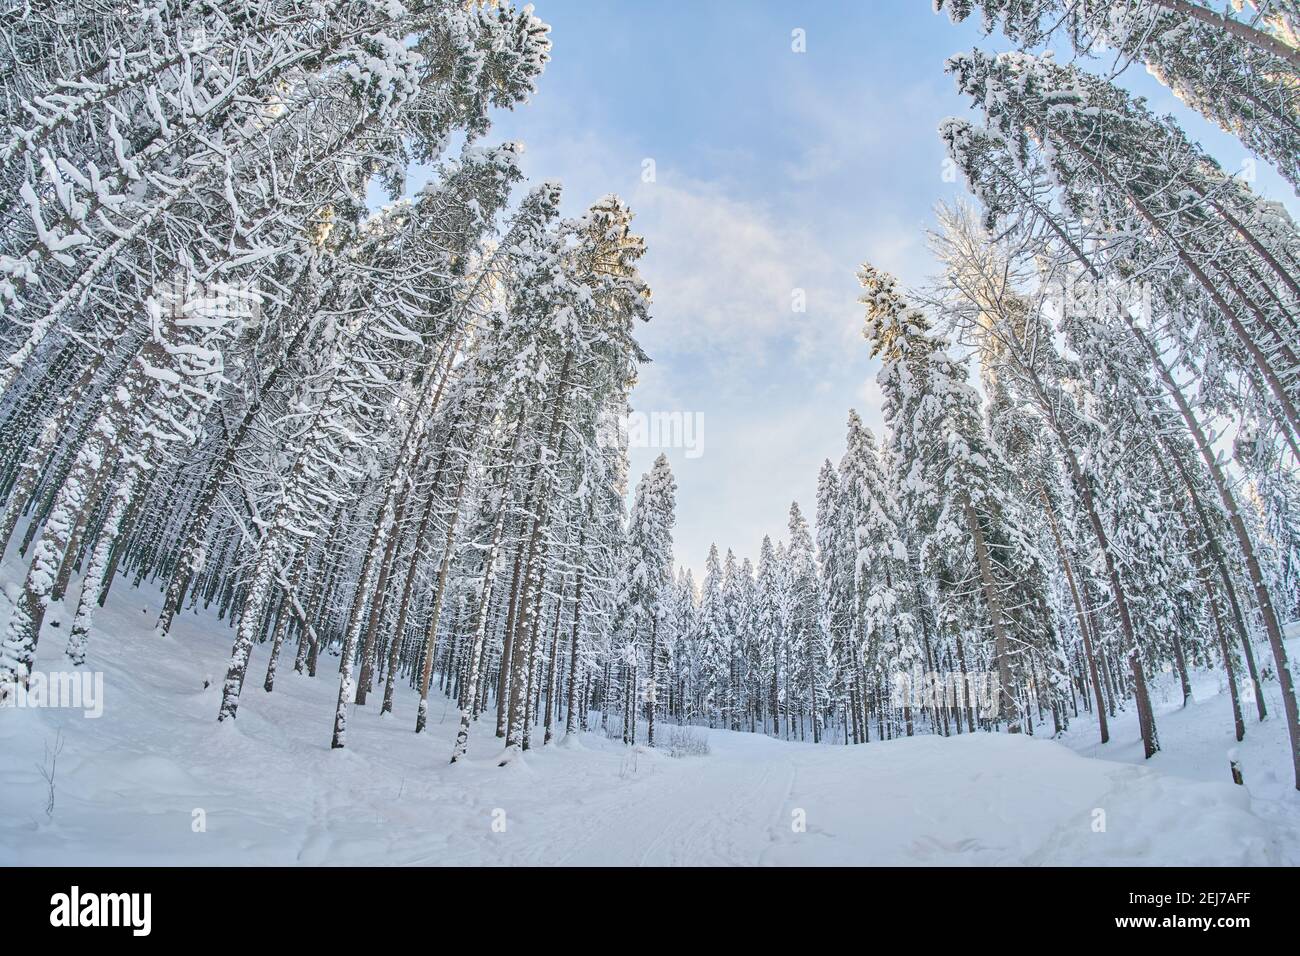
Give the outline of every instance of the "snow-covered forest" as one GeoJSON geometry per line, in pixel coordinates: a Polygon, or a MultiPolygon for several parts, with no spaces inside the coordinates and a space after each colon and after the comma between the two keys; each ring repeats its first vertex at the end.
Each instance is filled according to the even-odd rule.
{"type": "MultiPolygon", "coordinates": [[[[939,270],[912,288],[873,262],[861,264],[862,361],[879,360],[884,433],[848,409],[845,441],[818,474],[816,500],[790,504],[785,536],[749,556],[714,547],[700,572],[674,557],[676,477],[662,454],[639,480],[631,473],[625,422],[647,353],[637,339],[654,310],[633,210],[619,196],[584,197],[585,213],[563,216],[561,183],[527,181],[520,144],[494,141],[490,120],[540,94],[552,49],[544,10],[485,0],[25,0],[0,12],[0,557],[3,561],[0,740],[39,762],[47,728],[14,723],[69,671],[119,674],[141,725],[173,712],[168,680],[182,681],[195,705],[171,719],[217,735],[269,715],[294,724],[294,739],[436,769],[476,761],[474,787],[560,744],[765,762],[784,752],[713,731],[815,746],[828,781],[851,749],[933,737],[903,755],[906,772],[1001,758],[945,738],[1018,735],[1119,746],[1130,733],[1147,759],[1171,749],[1151,687],[1172,686],[1184,710],[1209,678],[1228,695],[1212,730],[1244,743],[1267,734],[1267,764],[1300,789],[1300,728],[1287,628],[1300,615],[1300,233],[1291,217],[1110,76],[1117,59],[1137,63],[1300,191],[1300,2],[1256,0],[1230,8],[1183,0],[933,0],[935,11],[1012,42],[1014,51],[953,54],[946,66],[969,111],[937,129],[970,201],[939,206],[927,242],[939,270]],[[406,188],[413,164],[435,170],[427,186],[406,188]]],[[[1209,777],[1228,789],[1239,766],[1218,749],[1209,777]]],[[[1286,793],[1276,822],[1300,833],[1300,806],[1286,793]]],[[[591,788],[588,770],[566,751],[570,785],[591,788]]],[[[0,779],[6,808],[33,775],[0,779]]],[[[1019,774],[1059,772],[1017,755],[1019,774]]],[[[0,842],[18,856],[23,834],[6,829],[0,842]]]]}

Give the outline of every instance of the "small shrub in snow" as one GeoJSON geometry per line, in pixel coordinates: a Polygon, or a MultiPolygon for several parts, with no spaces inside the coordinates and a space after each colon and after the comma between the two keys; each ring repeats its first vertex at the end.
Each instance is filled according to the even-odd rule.
{"type": "Polygon", "coordinates": [[[669,752],[671,757],[678,758],[689,756],[704,756],[709,754],[710,750],[706,731],[692,726],[675,726],[670,728],[668,736],[669,752]]]}

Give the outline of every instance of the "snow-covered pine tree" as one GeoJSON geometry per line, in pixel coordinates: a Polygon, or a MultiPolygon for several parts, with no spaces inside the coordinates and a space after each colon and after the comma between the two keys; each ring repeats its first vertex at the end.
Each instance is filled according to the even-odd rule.
{"type": "Polygon", "coordinates": [[[1037,47],[1058,35],[1066,36],[1076,52],[1091,56],[1110,51],[1127,60],[1138,59],[1183,102],[1240,139],[1244,146],[1274,165],[1282,175],[1300,190],[1300,129],[1294,119],[1300,111],[1300,51],[1296,43],[1294,7],[1266,0],[1252,21],[1187,0],[935,0],[936,11],[946,9],[955,23],[967,19],[977,5],[982,11],[985,32],[998,28],[1025,48],[1037,47]]]}
{"type": "Polygon", "coordinates": [[[855,600],[855,566],[856,562],[855,529],[851,522],[840,477],[828,459],[823,464],[818,477],[816,517],[815,521],[818,565],[820,573],[819,592],[820,602],[819,613],[820,627],[826,641],[826,659],[835,676],[827,685],[826,695],[834,698],[847,726],[851,725],[855,744],[860,738],[860,715],[856,708],[858,696],[853,680],[858,654],[858,606],[855,600]]]}
{"type": "Polygon", "coordinates": [[[851,696],[856,699],[854,729],[858,743],[869,741],[872,710],[882,717],[886,707],[891,675],[888,668],[910,673],[918,662],[919,632],[924,625],[921,582],[912,574],[906,529],[900,522],[901,490],[886,476],[874,435],[866,428],[855,410],[849,410],[846,445],[839,472],[847,524],[853,534],[850,594],[853,610],[851,696]]]}
{"type": "MultiPolygon", "coordinates": [[[[984,204],[990,222],[1039,237],[1036,253],[1073,263],[1089,284],[1122,285],[1138,269],[1161,324],[1152,326],[1127,301],[1133,293],[1113,295],[1120,305],[1114,310],[1146,356],[1160,384],[1175,407],[1198,454],[1244,564],[1250,590],[1277,662],[1287,660],[1278,616],[1269,591],[1267,574],[1225,465],[1212,446],[1209,426],[1155,337],[1153,328],[1178,331],[1180,341],[1201,344],[1191,357],[1195,375],[1208,366],[1214,373],[1205,377],[1211,397],[1225,376],[1236,375],[1251,394],[1249,417],[1265,421],[1294,456],[1295,442],[1285,415],[1278,415],[1273,383],[1266,382],[1250,349],[1250,335],[1240,320],[1248,309],[1235,313],[1191,257],[1174,251],[1173,257],[1139,246],[1151,220],[1113,222],[1095,215],[1095,203],[1077,188],[1056,205],[1056,174],[1048,170],[1058,161],[1057,148],[1048,154],[1031,147],[1036,140],[994,133],[960,120],[946,120],[940,129],[949,151],[984,204]],[[1202,320],[1194,330],[1188,321],[1202,320]]],[[[1287,665],[1280,662],[1278,670],[1300,785],[1300,729],[1297,725],[1293,680],[1287,665]]],[[[1257,206],[1264,227],[1293,229],[1277,211],[1257,206]]],[[[1160,131],[1175,140],[1181,135],[1165,126],[1160,131]]],[[[1268,251],[1266,246],[1246,242],[1247,247],[1268,251]]],[[[1152,243],[1169,239],[1157,232],[1152,243]]],[[[1258,276],[1258,266],[1243,273],[1258,276]]]]}
{"type": "Polygon", "coordinates": [[[673,561],[672,530],[675,520],[675,484],[666,455],[661,454],[637,485],[626,534],[626,553],[629,564],[624,580],[626,612],[624,621],[638,658],[646,661],[646,680],[644,697],[648,746],[655,746],[655,722],[660,700],[659,685],[663,678],[659,633],[672,580],[673,561]]]}
{"type": "Polygon", "coordinates": [[[740,715],[743,706],[738,679],[738,668],[746,623],[747,612],[743,605],[744,586],[741,580],[742,570],[733,549],[728,548],[723,563],[721,606],[722,616],[722,645],[719,649],[719,683],[724,685],[720,718],[722,725],[728,729],[737,731],[740,727],[740,715]]]}
{"type": "Polygon", "coordinates": [[[735,729],[747,729],[751,732],[757,732],[763,692],[758,677],[761,665],[756,618],[758,601],[754,565],[747,556],[742,560],[736,578],[733,610],[733,630],[736,636],[736,694],[738,701],[735,729]]]}
{"type": "Polygon", "coordinates": [[[984,110],[990,128],[1022,164],[1032,156],[1051,169],[1063,209],[1109,236],[1104,256],[1112,262],[1123,262],[1129,273],[1155,268],[1172,259],[1178,271],[1214,305],[1213,322],[1244,351],[1249,373],[1262,381],[1287,443],[1300,459],[1299,378],[1293,372],[1300,362],[1292,343],[1300,322],[1300,278],[1289,264],[1297,229],[1285,214],[1255,197],[1244,183],[1225,174],[1213,160],[1191,142],[1170,118],[1157,118],[1140,102],[1114,85],[1078,70],[1024,54],[989,55],[976,51],[951,57],[947,65],[962,91],[984,110]],[[1281,283],[1281,294],[1270,292],[1281,283]]]}
{"type": "Polygon", "coordinates": [[[778,556],[769,535],[765,535],[761,544],[756,573],[756,601],[755,622],[758,659],[758,677],[764,717],[764,731],[768,732],[766,720],[771,719],[771,734],[780,734],[780,714],[778,701],[779,663],[783,642],[780,612],[781,576],[778,556]]]}
{"type": "MultiPolygon", "coordinates": [[[[948,341],[934,333],[928,319],[901,294],[893,277],[865,264],[859,273],[867,315],[865,334],[884,364],[878,379],[885,396],[885,416],[891,428],[891,455],[910,532],[917,541],[922,572],[939,582],[943,599],[950,603],[978,593],[983,601],[983,616],[992,635],[988,657],[997,670],[998,714],[1012,733],[1021,730],[1022,713],[1017,693],[1027,663],[1011,648],[1006,604],[1010,589],[1006,551],[1017,543],[1002,480],[1002,466],[985,438],[977,394],[968,382],[965,367],[947,354],[948,341]]],[[[891,655],[897,666],[908,668],[925,660],[923,651],[914,644],[903,654],[891,655]]]]}
{"type": "Polygon", "coordinates": [[[811,725],[811,736],[814,742],[820,742],[821,735],[818,693],[824,697],[828,662],[822,657],[823,639],[819,631],[819,602],[816,554],[810,529],[796,501],[791,503],[787,526],[790,541],[786,552],[787,584],[787,611],[786,624],[787,646],[791,651],[794,663],[791,675],[793,693],[797,695],[802,738],[803,712],[806,703],[811,725]]]}
{"type": "Polygon", "coordinates": [[[728,705],[727,655],[728,651],[728,622],[726,613],[724,591],[725,578],[723,565],[716,544],[712,544],[706,558],[705,573],[701,588],[699,608],[700,676],[700,705],[711,727],[715,725],[718,715],[725,713],[728,705]]]}
{"type": "MultiPolygon", "coordinates": [[[[572,392],[582,393],[585,383],[599,381],[606,387],[630,388],[634,366],[644,356],[633,337],[634,324],[648,317],[649,290],[637,272],[637,262],[644,252],[644,242],[630,230],[631,212],[615,196],[606,196],[579,219],[563,222],[522,292],[519,307],[536,327],[536,345],[540,361],[534,380],[542,393],[543,421],[525,478],[525,533],[521,544],[517,607],[507,634],[510,670],[502,670],[502,700],[509,699],[506,724],[507,754],[502,763],[527,747],[529,690],[534,686],[534,658],[547,565],[545,542],[552,516],[553,495],[560,483],[570,432],[561,428],[572,392]]],[[[594,433],[598,404],[587,403],[591,417],[589,432],[594,433]]]]}
{"type": "MultiPolygon", "coordinates": [[[[940,294],[955,323],[976,342],[985,372],[986,389],[1001,405],[1029,407],[1053,436],[1073,492],[1088,521],[1114,603],[1120,629],[1121,653],[1128,657],[1141,653],[1148,643],[1138,630],[1159,616],[1148,606],[1146,618],[1133,607],[1135,595],[1153,598],[1159,591],[1140,571],[1159,568],[1164,558],[1157,552],[1132,564],[1133,549],[1114,539],[1133,528],[1116,510],[1136,476],[1128,472],[1135,458],[1125,443],[1107,439],[1106,427],[1119,424],[1113,417],[1090,415],[1063,386],[1064,381],[1081,375],[1057,354],[1050,327],[1043,314],[1044,298],[1031,299],[1016,287],[1017,276],[1008,254],[988,241],[970,215],[960,209],[942,211],[943,233],[934,235],[934,249],[946,268],[945,289],[940,294]],[[1125,575],[1125,564],[1134,574],[1125,575]]],[[[1149,757],[1157,747],[1149,700],[1138,700],[1149,757]]],[[[1036,498],[1023,488],[1018,499],[1028,502],[1050,498],[1046,480],[1036,498]]],[[[1035,575],[1034,566],[1018,568],[1017,581],[1027,581],[1035,575]]],[[[1015,550],[1022,556],[1032,551],[1029,542],[1015,550]]]]}
{"type": "Polygon", "coordinates": [[[665,622],[667,635],[666,652],[669,656],[669,712],[681,726],[696,718],[696,689],[699,681],[698,594],[692,571],[687,567],[678,570],[674,584],[665,622]]]}
{"type": "MultiPolygon", "coordinates": [[[[485,131],[488,107],[512,105],[528,93],[547,56],[546,28],[527,12],[435,2],[414,11],[347,3],[321,16],[273,15],[268,29],[257,11],[229,16],[165,4],[159,20],[104,12],[83,25],[87,42],[5,73],[6,102],[35,107],[4,150],[5,195],[12,213],[2,237],[7,361],[0,376],[5,402],[28,407],[36,424],[15,447],[26,448],[1,522],[9,530],[22,510],[38,502],[26,541],[47,526],[23,609],[11,620],[0,670],[20,680],[38,633],[48,579],[60,579],[55,566],[91,549],[91,596],[117,559],[116,540],[139,520],[140,498],[160,483],[141,478],[168,440],[194,441],[207,404],[242,392],[191,387],[195,378],[234,371],[251,391],[266,374],[259,364],[222,362],[247,336],[273,357],[282,332],[291,354],[298,339],[284,310],[304,307],[303,297],[279,291],[303,286],[324,235],[361,209],[357,197],[369,176],[399,168],[409,153],[432,160],[456,126],[475,136],[485,131]],[[222,290],[266,287],[253,322],[195,323],[183,315],[202,311],[217,279],[222,290]],[[96,521],[96,541],[81,537],[92,513],[111,500],[110,521],[96,521]],[[77,467],[41,469],[52,454],[77,467]],[[80,95],[57,94],[71,82],[80,95]]],[[[90,602],[80,601],[81,637],[87,628],[90,602]]]]}

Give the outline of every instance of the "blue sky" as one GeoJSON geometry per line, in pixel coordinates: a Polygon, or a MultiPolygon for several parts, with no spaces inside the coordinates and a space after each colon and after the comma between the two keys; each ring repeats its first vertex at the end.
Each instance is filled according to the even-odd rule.
{"type": "MultiPolygon", "coordinates": [[[[632,397],[637,410],[702,413],[702,455],[667,448],[678,483],[677,560],[701,573],[710,541],[755,559],[763,534],[783,537],[792,499],[813,519],[817,471],[825,458],[839,461],[848,409],[855,406],[878,435],[881,430],[876,370],[862,339],[855,270],[865,260],[894,271],[907,283],[919,283],[935,269],[923,239],[936,202],[966,197],[962,183],[944,182],[939,120],[969,112],[942,67],[947,55],[970,48],[1005,49],[1006,41],[934,14],[929,0],[875,0],[805,4],[759,0],[659,0],[537,0],[536,14],[552,26],[553,57],[530,104],[498,115],[488,141],[518,140],[525,144],[524,169],[531,180],[559,179],[565,186],[565,213],[576,214],[605,193],[618,193],[630,205],[649,247],[641,270],[654,291],[653,318],[640,337],[651,358],[632,397]],[[794,29],[804,30],[806,53],[791,50],[794,29]],[[806,292],[806,312],[791,308],[795,288],[806,292]],[[654,160],[655,182],[642,181],[646,159],[654,160]]],[[[1238,143],[1185,109],[1138,66],[1127,69],[1120,81],[1179,119],[1230,170],[1247,156],[1238,143]]],[[[1256,189],[1298,210],[1284,182],[1260,163],[1256,189]]],[[[659,448],[633,449],[632,480],[648,469],[659,448]]]]}

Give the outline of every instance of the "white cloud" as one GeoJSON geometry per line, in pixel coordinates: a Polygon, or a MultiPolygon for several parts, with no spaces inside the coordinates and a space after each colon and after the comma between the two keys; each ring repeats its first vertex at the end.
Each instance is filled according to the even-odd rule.
{"type": "MultiPolygon", "coordinates": [[[[677,560],[701,573],[710,542],[755,559],[764,533],[783,538],[790,502],[796,499],[810,520],[814,516],[817,473],[824,459],[840,460],[849,406],[854,406],[879,434],[881,425],[875,369],[861,336],[862,314],[854,271],[861,258],[894,268],[915,247],[892,222],[875,223],[852,243],[790,226],[765,207],[733,198],[714,185],[662,176],[659,183],[641,185],[631,202],[650,248],[644,272],[655,290],[654,317],[643,338],[656,362],[648,367],[633,397],[638,409],[702,411],[705,421],[704,455],[688,461],[682,453],[669,453],[678,483],[677,560]],[[807,313],[790,312],[790,289],[804,287],[808,297],[807,313]]],[[[634,453],[633,475],[646,471],[658,448],[634,453]]]]}

